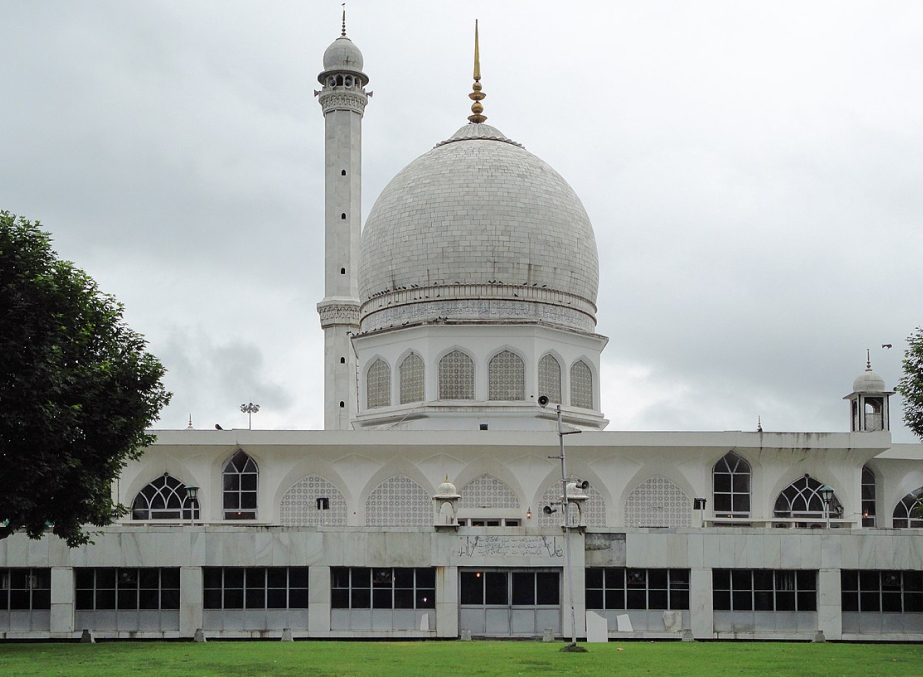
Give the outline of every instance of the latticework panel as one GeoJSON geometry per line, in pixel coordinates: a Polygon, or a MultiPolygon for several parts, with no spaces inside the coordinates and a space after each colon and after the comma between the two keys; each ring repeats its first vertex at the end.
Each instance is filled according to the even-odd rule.
{"type": "Polygon", "coordinates": [[[570,372],[570,402],[571,406],[579,407],[589,409],[593,409],[593,382],[592,373],[589,367],[582,361],[577,361],[572,366],[570,372]]]}
{"type": "Polygon", "coordinates": [[[460,491],[461,497],[459,504],[459,508],[518,509],[520,505],[519,499],[508,485],[494,477],[484,474],[467,483],[460,491]]]}
{"type": "Polygon", "coordinates": [[[510,351],[503,351],[492,357],[488,364],[488,398],[492,401],[517,401],[525,399],[524,371],[524,363],[521,357],[510,351]]]}
{"type": "Polygon", "coordinates": [[[411,479],[402,475],[396,475],[383,482],[371,492],[366,501],[366,523],[370,526],[432,526],[434,521],[434,510],[431,497],[421,486],[411,479]]]}
{"type": "Polygon", "coordinates": [[[389,365],[383,360],[379,358],[372,364],[367,373],[366,379],[367,391],[367,408],[390,406],[391,376],[391,370],[389,365]]]}
{"type": "Polygon", "coordinates": [[[423,358],[415,354],[410,354],[401,363],[399,368],[400,388],[400,400],[401,404],[416,402],[420,402],[424,400],[424,377],[425,371],[423,358]]]}
{"type": "Polygon", "coordinates": [[[640,485],[629,495],[625,505],[626,527],[686,527],[691,525],[692,504],[687,495],[677,486],[666,478],[658,475],[651,478],[640,485]]]}
{"type": "Polygon", "coordinates": [[[446,400],[469,400],[474,399],[474,383],[475,373],[473,360],[463,352],[456,350],[447,354],[440,360],[438,369],[439,383],[439,399],[446,400]]]}
{"type": "MultiPolygon", "coordinates": [[[[544,527],[561,526],[562,522],[559,505],[562,495],[561,481],[551,483],[542,495],[540,505],[537,511],[539,526],[544,527]],[[559,511],[548,515],[543,512],[544,506],[556,507],[559,511]]],[[[588,497],[584,504],[584,509],[587,526],[596,527],[605,527],[607,522],[605,501],[601,495],[594,487],[590,486],[585,492],[588,497]]],[[[569,524],[575,527],[578,523],[578,513],[576,505],[570,504],[569,524]]]]}
{"type": "Polygon", "coordinates": [[[317,475],[313,474],[303,478],[291,486],[282,497],[280,508],[280,521],[283,526],[345,526],[347,522],[347,503],[341,492],[329,481],[317,475]],[[324,502],[317,499],[327,498],[328,509],[323,509],[324,502]]]}
{"type": "Polygon", "coordinates": [[[538,367],[538,394],[547,396],[551,402],[557,403],[561,403],[561,368],[559,363],[556,358],[549,354],[540,359],[538,367]]]}

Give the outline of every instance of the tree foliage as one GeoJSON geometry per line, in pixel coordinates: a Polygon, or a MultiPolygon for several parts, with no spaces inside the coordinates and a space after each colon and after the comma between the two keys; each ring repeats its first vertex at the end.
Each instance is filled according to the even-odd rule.
{"type": "Polygon", "coordinates": [[[110,484],[128,460],[137,458],[153,438],[145,432],[171,397],[161,384],[165,370],[157,359],[145,351],[146,341],[123,322],[123,306],[112,296],[102,293],[92,278],[69,262],[60,260],[52,248],[50,235],[40,229],[40,225],[0,210],[0,539],[22,530],[35,539],[50,530],[73,547],[90,540],[84,525],[106,526],[126,510],[111,498],[110,484]]]}
{"type": "Polygon", "coordinates": [[[919,438],[923,439],[923,328],[918,327],[907,339],[908,346],[903,359],[903,374],[896,389],[904,399],[904,421],[907,425],[919,438]]]}

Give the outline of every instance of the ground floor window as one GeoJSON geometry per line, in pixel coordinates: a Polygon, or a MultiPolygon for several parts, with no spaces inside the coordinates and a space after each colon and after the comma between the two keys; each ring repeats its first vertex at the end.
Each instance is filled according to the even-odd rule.
{"type": "Polygon", "coordinates": [[[688,569],[641,569],[619,568],[587,568],[585,572],[585,600],[587,609],[635,609],[658,610],[689,610],[689,582],[690,574],[688,569]]]}
{"type": "Polygon", "coordinates": [[[27,568],[0,569],[0,610],[33,610],[50,609],[50,569],[27,568]]]}
{"type": "Polygon", "coordinates": [[[180,577],[179,568],[76,568],[75,573],[75,605],[77,610],[97,610],[180,609],[180,577]]]}
{"type": "Polygon", "coordinates": [[[559,574],[555,571],[491,571],[464,571],[460,575],[462,605],[494,606],[556,606],[560,604],[560,593],[559,574]]]}
{"type": "Polygon", "coordinates": [[[435,568],[379,568],[357,567],[331,567],[331,606],[335,609],[428,609],[435,608],[435,568]]]}
{"type": "Polygon", "coordinates": [[[308,607],[308,567],[208,567],[203,569],[204,583],[204,609],[299,609],[308,607]]]}
{"type": "Polygon", "coordinates": [[[714,569],[713,574],[713,607],[717,611],[816,611],[817,603],[817,572],[800,570],[740,569],[714,569]]]}
{"type": "Polygon", "coordinates": [[[842,611],[881,612],[923,612],[923,571],[895,570],[842,570],[841,575],[842,611]]]}

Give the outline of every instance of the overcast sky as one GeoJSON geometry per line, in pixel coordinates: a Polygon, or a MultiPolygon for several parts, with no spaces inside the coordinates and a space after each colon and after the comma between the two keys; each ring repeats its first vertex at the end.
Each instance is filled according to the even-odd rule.
{"type": "MultiPolygon", "coordinates": [[[[353,1],[348,4],[348,34],[363,52],[373,96],[363,122],[363,214],[398,170],[461,127],[468,115],[474,19],[480,19],[482,72],[488,121],[558,170],[582,198],[595,228],[601,260],[598,332],[611,338],[603,357],[602,408],[613,430],[754,430],[759,416],[766,431],[848,431],[851,381],[865,368],[865,349],[890,389],[897,381],[906,338],[923,320],[923,2],[699,2],[353,1]]],[[[254,428],[322,428],[323,337],[314,305],[323,297],[323,118],[313,95],[324,49],[339,35],[339,1],[0,1],[0,208],[43,222],[62,257],[73,260],[126,305],[126,318],[164,362],[173,399],[157,427],[184,428],[191,413],[196,428],[247,426],[240,403],[259,402],[254,428]]],[[[892,418],[895,441],[911,441],[895,396],[892,418]]]]}

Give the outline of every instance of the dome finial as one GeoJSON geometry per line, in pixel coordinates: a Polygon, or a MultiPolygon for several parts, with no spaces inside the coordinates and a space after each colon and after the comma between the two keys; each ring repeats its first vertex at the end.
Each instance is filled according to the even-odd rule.
{"type": "Polygon", "coordinates": [[[474,63],[473,77],[474,81],[472,93],[469,94],[469,98],[474,101],[471,107],[472,114],[467,119],[472,123],[484,123],[488,118],[482,114],[484,108],[480,102],[487,96],[481,91],[482,87],[480,83],[481,76],[480,71],[479,54],[478,23],[476,19],[475,30],[474,63]]]}
{"type": "Polygon", "coordinates": [[[867,371],[871,371],[870,357],[870,349],[867,348],[867,362],[866,369],[867,371]]]}
{"type": "Polygon", "coordinates": [[[346,38],[346,12],[345,8],[347,3],[343,2],[342,5],[342,21],[341,36],[346,38]]]}

